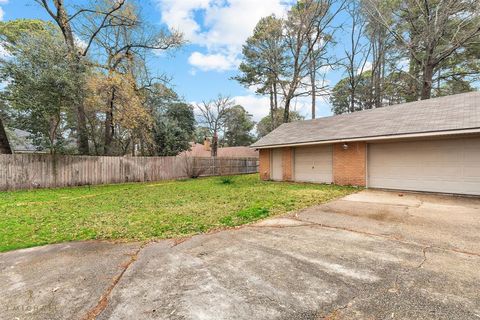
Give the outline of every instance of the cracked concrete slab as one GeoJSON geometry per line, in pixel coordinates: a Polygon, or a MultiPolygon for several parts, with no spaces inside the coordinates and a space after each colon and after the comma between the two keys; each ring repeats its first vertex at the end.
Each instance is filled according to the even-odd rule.
{"type": "Polygon", "coordinates": [[[124,268],[123,264],[129,261],[130,257],[140,245],[134,243],[126,244],[118,244],[107,242],[90,241],[86,242],[75,242],[18,250],[0,254],[0,319],[81,319],[87,314],[89,310],[97,305],[99,299],[115,278],[124,268]]]}
{"type": "Polygon", "coordinates": [[[108,246],[97,254],[98,261],[94,261],[95,250],[87,247],[96,243],[87,243],[63,263],[56,262],[56,258],[75,248],[49,246],[30,250],[50,268],[41,270],[46,276],[30,275],[29,261],[36,261],[22,250],[0,255],[1,276],[2,298],[13,304],[21,300],[27,287],[37,291],[51,287],[54,280],[73,291],[54,303],[59,312],[52,319],[80,319],[95,308],[97,319],[460,319],[480,320],[480,272],[479,232],[480,228],[480,199],[375,191],[369,190],[282,217],[265,220],[250,226],[192,237],[181,242],[170,240],[147,244],[143,247],[119,245],[118,252],[108,246]],[[79,272],[109,275],[95,282],[68,281],[77,278],[79,272]],[[18,261],[23,261],[24,267],[5,278],[3,270],[16,266],[18,261]],[[78,259],[78,269],[72,269],[72,263],[78,259]],[[85,293],[78,297],[75,292],[85,293]]]}
{"type": "Polygon", "coordinates": [[[443,248],[476,254],[480,254],[480,232],[478,232],[480,225],[480,199],[464,197],[367,190],[329,203],[304,210],[297,215],[300,220],[341,228],[384,235],[400,240],[416,242],[425,245],[434,244],[443,248]]]}

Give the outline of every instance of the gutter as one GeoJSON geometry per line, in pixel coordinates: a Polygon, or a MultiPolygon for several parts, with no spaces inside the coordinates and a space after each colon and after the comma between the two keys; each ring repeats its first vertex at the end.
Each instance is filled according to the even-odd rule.
{"type": "Polygon", "coordinates": [[[341,139],[327,140],[321,140],[297,143],[277,144],[258,146],[251,146],[251,148],[260,149],[264,149],[284,147],[303,146],[330,144],[351,142],[364,141],[392,140],[406,138],[415,138],[432,137],[454,135],[465,134],[469,134],[480,133],[480,128],[474,128],[470,129],[435,131],[405,134],[396,134],[375,136],[357,137],[341,139]]]}

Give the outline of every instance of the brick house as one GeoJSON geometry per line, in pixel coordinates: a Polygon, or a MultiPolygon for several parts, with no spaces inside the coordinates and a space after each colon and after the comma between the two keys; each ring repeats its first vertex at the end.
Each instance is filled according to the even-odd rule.
{"type": "MultiPolygon", "coordinates": [[[[259,158],[259,152],[247,146],[238,146],[236,147],[219,147],[217,150],[217,157],[222,158],[259,158]]],[[[211,145],[210,140],[206,138],[203,144],[192,142],[190,145],[190,150],[180,153],[179,156],[207,157],[211,157],[211,145]]]]}
{"type": "Polygon", "coordinates": [[[260,151],[260,176],[264,180],[292,181],[364,186],[374,188],[480,195],[480,92],[473,92],[373,109],[354,113],[284,124],[251,146],[260,151]]]}

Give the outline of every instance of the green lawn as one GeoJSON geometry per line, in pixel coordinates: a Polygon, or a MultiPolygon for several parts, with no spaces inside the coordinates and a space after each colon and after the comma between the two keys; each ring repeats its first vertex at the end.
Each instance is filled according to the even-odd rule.
{"type": "Polygon", "coordinates": [[[258,175],[242,175],[244,176],[217,177],[150,183],[137,183],[99,186],[12,192],[0,192],[0,252],[15,249],[74,240],[101,239],[144,240],[150,239],[180,237],[205,232],[212,229],[235,226],[324,202],[356,191],[356,188],[324,185],[267,182],[260,181],[258,175]]]}

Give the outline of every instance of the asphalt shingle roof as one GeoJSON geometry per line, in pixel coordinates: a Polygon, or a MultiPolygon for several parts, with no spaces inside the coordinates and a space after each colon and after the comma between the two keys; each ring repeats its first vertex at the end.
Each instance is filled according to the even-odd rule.
{"type": "Polygon", "coordinates": [[[301,121],[283,124],[273,131],[252,145],[252,147],[263,147],[279,145],[315,142],[385,136],[467,129],[480,129],[480,92],[466,93],[390,106],[376,109],[372,109],[353,113],[327,117],[311,120],[301,121]]]}

